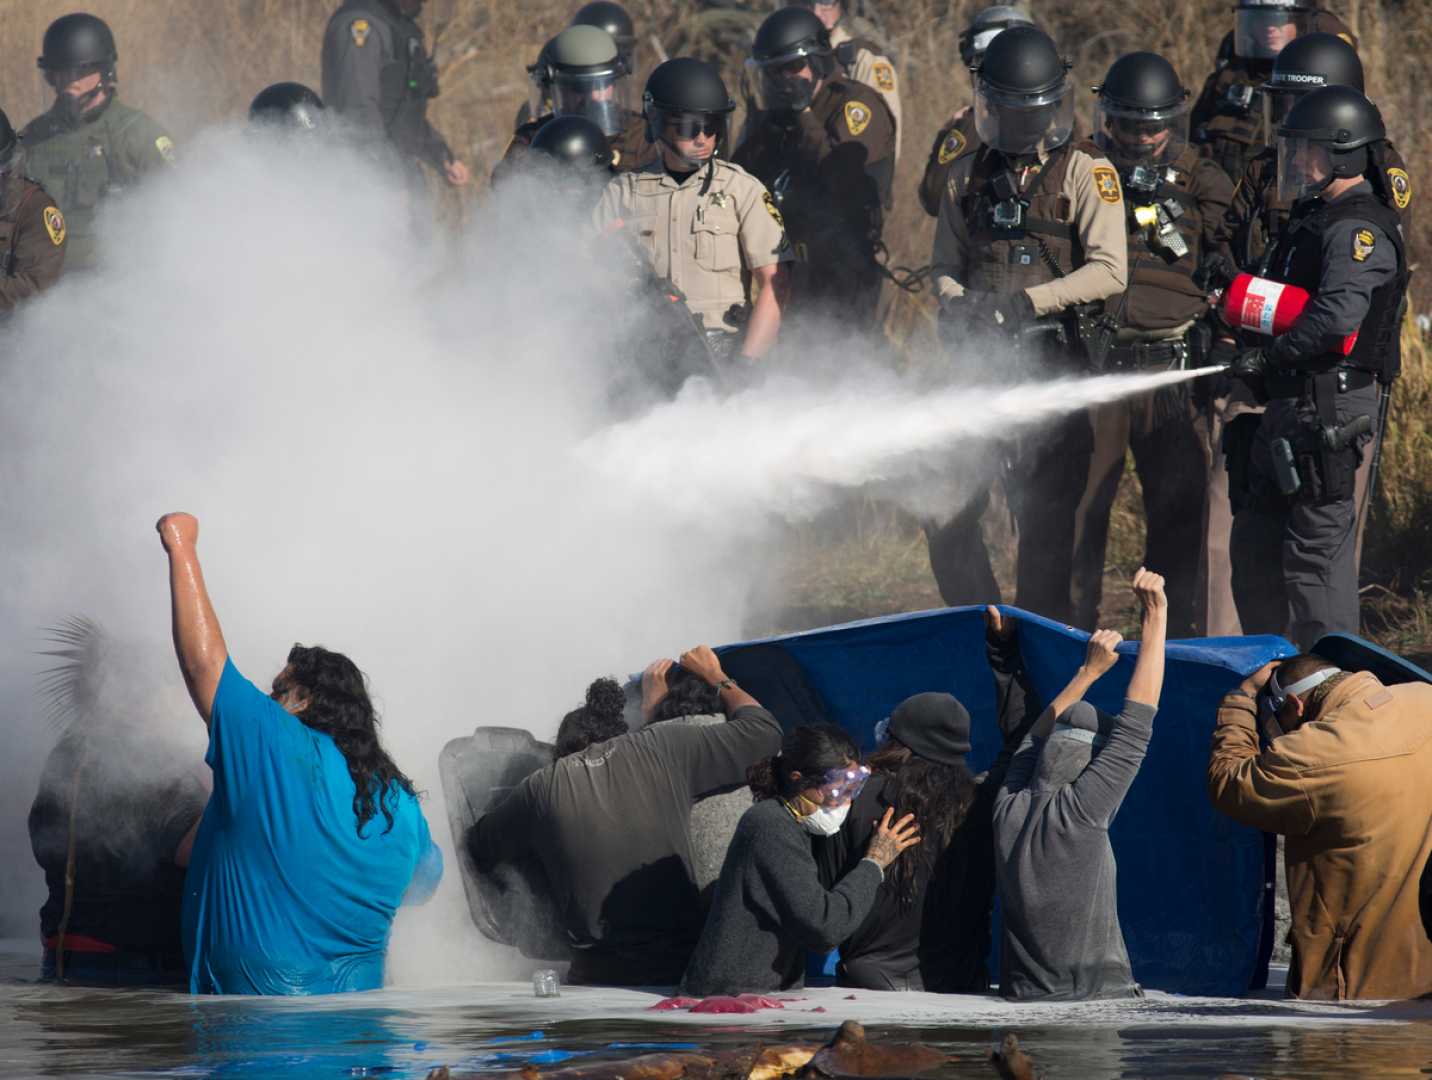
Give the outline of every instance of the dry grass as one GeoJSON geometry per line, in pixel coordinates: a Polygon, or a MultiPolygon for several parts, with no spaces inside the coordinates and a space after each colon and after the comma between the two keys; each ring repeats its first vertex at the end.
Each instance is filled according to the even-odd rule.
{"type": "MultiPolygon", "coordinates": [[[[181,143],[205,125],[240,119],[254,93],[271,82],[290,78],[318,86],[321,33],[338,0],[90,0],[83,6],[111,22],[119,40],[124,97],[164,121],[181,143]]],[[[526,96],[524,66],[578,5],[578,0],[429,0],[423,20],[436,44],[444,89],[432,112],[456,152],[485,177],[506,146],[514,112],[526,96]]],[[[1422,338],[1410,335],[1407,370],[1394,399],[1382,484],[1368,534],[1368,578],[1377,586],[1368,629],[1400,644],[1432,641],[1429,568],[1432,559],[1432,363],[1422,338]]],[[[902,74],[906,131],[886,237],[893,263],[920,267],[928,258],[932,225],[913,196],[931,139],[949,114],[968,100],[968,75],[959,68],[957,40],[960,29],[985,0],[907,0],[864,6],[902,74]]],[[[918,526],[890,511],[866,505],[855,511],[856,530],[836,533],[815,525],[792,537],[798,556],[787,578],[797,607],[843,614],[868,614],[935,604],[918,526]]],[[[1170,0],[1152,5],[1105,0],[1033,1],[1034,13],[1071,56],[1077,86],[1093,85],[1117,55],[1139,47],[1163,52],[1196,90],[1230,21],[1228,0],[1170,0]]],[[[1415,185],[1432,176],[1432,138],[1422,119],[1422,91],[1432,83],[1432,4],[1422,0],[1330,0],[1361,40],[1370,93],[1382,108],[1391,135],[1409,162],[1415,185]]],[[[734,87],[742,53],[757,23],[776,4],[742,0],[632,0],[628,5],[645,36],[641,59],[649,67],[663,51],[701,55],[722,64],[734,87]]],[[[43,31],[49,21],[80,6],[73,0],[0,0],[0,103],[19,126],[48,105],[48,93],[33,65],[43,31]]],[[[1137,563],[1143,544],[1136,480],[1128,476],[1116,508],[1109,553],[1109,600],[1117,604],[1121,581],[1137,563]]],[[[886,329],[892,340],[916,357],[930,345],[930,299],[887,289],[886,329]]],[[[1417,215],[1413,251],[1429,250],[1432,212],[1417,215]]],[[[1415,280],[1414,312],[1426,309],[1427,286],[1415,280]]],[[[448,195],[447,219],[455,228],[464,218],[448,195]]],[[[1087,126],[1093,95],[1080,95],[1080,115],[1087,126]]]]}

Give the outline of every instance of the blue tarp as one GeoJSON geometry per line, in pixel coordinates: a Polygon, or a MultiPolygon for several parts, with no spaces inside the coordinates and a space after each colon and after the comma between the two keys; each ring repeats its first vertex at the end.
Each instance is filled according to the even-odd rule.
{"type": "MultiPolygon", "coordinates": [[[[1266,661],[1297,652],[1279,636],[1174,641],[1168,645],[1166,679],[1148,757],[1110,832],[1118,863],[1120,918],[1137,979],[1146,987],[1178,993],[1239,996],[1266,978],[1265,921],[1272,898],[1271,866],[1262,834],[1214,813],[1206,794],[1204,780],[1218,700],[1266,661]]],[[[999,748],[992,679],[985,660],[983,609],[970,607],[894,616],[724,648],[723,655],[777,651],[788,656],[822,700],[828,717],[848,729],[866,750],[873,747],[873,729],[903,698],[920,691],[949,691],[967,705],[973,720],[971,767],[977,772],[991,763],[999,748]]],[[[1001,609],[1018,617],[1025,664],[1042,699],[1048,702],[1065,684],[1083,659],[1087,634],[1011,607],[1001,609]]],[[[1121,661],[1095,687],[1088,700],[1116,715],[1134,665],[1138,643],[1120,645],[1121,661]]]]}

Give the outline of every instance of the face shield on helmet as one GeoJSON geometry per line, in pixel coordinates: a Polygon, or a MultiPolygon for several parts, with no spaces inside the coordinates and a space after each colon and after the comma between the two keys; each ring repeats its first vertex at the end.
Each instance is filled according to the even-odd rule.
{"type": "Polygon", "coordinates": [[[1279,135],[1277,145],[1278,193],[1280,200],[1289,203],[1319,195],[1333,179],[1333,164],[1329,146],[1301,136],[1279,135]]]}
{"type": "Polygon", "coordinates": [[[1112,102],[1102,96],[1097,99],[1094,121],[1094,142],[1121,166],[1175,161],[1187,147],[1187,115],[1190,107],[1187,98],[1163,109],[1135,109],[1112,102]]]}
{"type": "Polygon", "coordinates": [[[981,140],[992,148],[1008,154],[1023,155],[1055,149],[1068,141],[1072,133],[1074,118],[1073,88],[1065,78],[1050,90],[1035,94],[1000,91],[980,80],[976,82],[975,107],[976,130],[981,140]]]}
{"type": "Polygon", "coordinates": [[[1270,60],[1276,57],[1283,47],[1300,34],[1307,31],[1309,23],[1308,12],[1290,7],[1240,7],[1236,11],[1234,42],[1234,54],[1245,59],[1270,60]]]}
{"type": "Polygon", "coordinates": [[[1266,132],[1275,133],[1299,100],[1307,92],[1290,89],[1272,89],[1265,85],[1262,93],[1264,128],[1266,132]]]}
{"type": "Polygon", "coordinates": [[[621,133],[631,108],[630,81],[619,63],[603,70],[575,72],[561,69],[553,69],[550,92],[553,112],[556,116],[582,116],[592,121],[609,137],[621,133]]]}
{"type": "Polygon", "coordinates": [[[811,105],[818,83],[833,74],[833,55],[813,41],[799,45],[777,56],[747,59],[747,67],[755,87],[757,108],[763,111],[802,111],[811,105]]]}

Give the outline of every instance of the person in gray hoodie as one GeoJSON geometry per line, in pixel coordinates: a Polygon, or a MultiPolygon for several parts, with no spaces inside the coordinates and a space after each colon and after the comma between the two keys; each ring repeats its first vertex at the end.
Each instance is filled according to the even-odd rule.
{"type": "Polygon", "coordinates": [[[996,874],[1004,919],[1000,987],[1003,997],[1020,1000],[1072,1000],[1139,996],[1143,992],[1135,982],[1118,918],[1115,859],[1107,831],[1139,769],[1149,742],[1163,680],[1167,614],[1163,577],[1141,568],[1132,585],[1142,607],[1142,641],[1121,714],[1115,719],[1081,700],[1096,681],[1116,664],[1120,634],[1099,629],[1090,640],[1084,665],[1038,720],[1015,755],[994,805],[996,874]]]}

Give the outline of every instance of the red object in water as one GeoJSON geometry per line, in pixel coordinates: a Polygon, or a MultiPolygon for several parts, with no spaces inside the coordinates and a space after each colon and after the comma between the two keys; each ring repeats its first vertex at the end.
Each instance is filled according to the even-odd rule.
{"type": "Polygon", "coordinates": [[[817,1006],[807,1011],[814,1013],[823,1013],[827,1012],[826,1008],[822,1006],[817,1006]]]}
{"type": "MultiPolygon", "coordinates": [[[[1231,327],[1268,336],[1279,336],[1291,328],[1312,298],[1308,292],[1298,287],[1241,272],[1227,288],[1223,301],[1223,316],[1231,327]]],[[[1341,352],[1345,357],[1351,353],[1358,337],[1355,332],[1344,339],[1341,352]]]]}
{"type": "Polygon", "coordinates": [[[673,997],[664,999],[649,1007],[648,1011],[671,1011],[689,1009],[698,1004],[700,999],[686,997],[673,997]]]}
{"type": "Polygon", "coordinates": [[[716,996],[703,999],[689,1010],[697,1014],[746,1014],[758,1011],[759,1006],[736,997],[724,996],[716,996]]]}
{"type": "Polygon", "coordinates": [[[756,994],[747,993],[739,995],[737,1000],[752,1005],[758,1009],[781,1009],[785,1006],[780,1000],[756,994]]]}

